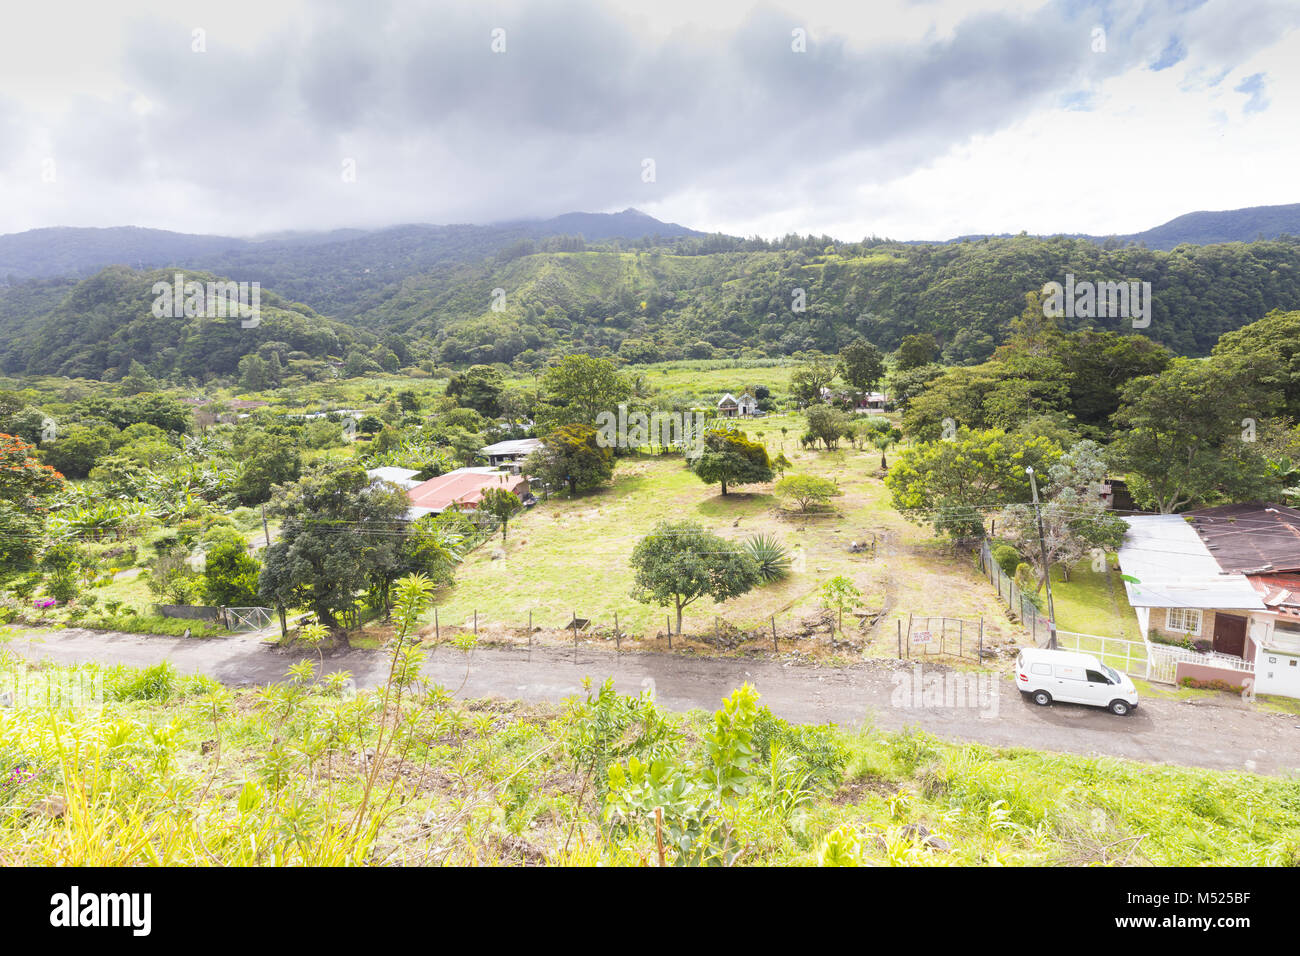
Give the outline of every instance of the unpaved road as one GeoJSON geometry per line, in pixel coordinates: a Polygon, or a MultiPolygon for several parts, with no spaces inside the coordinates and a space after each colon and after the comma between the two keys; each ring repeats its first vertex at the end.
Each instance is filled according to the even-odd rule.
{"type": "MultiPolygon", "coordinates": [[[[653,685],[658,703],[671,710],[716,709],[722,697],[748,680],[773,712],[793,722],[858,726],[867,722],[891,730],[913,725],[946,739],[1081,754],[1121,756],[1143,761],[1286,775],[1300,767],[1300,717],[1259,710],[1225,695],[1208,702],[1144,699],[1132,716],[1120,718],[1098,708],[1066,704],[1038,707],[1020,697],[1010,676],[992,677],[969,706],[958,706],[951,695],[943,706],[923,694],[939,670],[926,667],[917,694],[915,666],[883,662],[840,668],[822,668],[768,661],[688,658],[646,653],[616,654],[594,646],[580,649],[575,664],[574,651],[479,648],[469,654],[443,646],[431,654],[424,670],[428,677],[465,697],[490,697],[555,702],[582,692],[581,679],[589,676],[595,686],[611,675],[619,692],[633,693],[653,685]]],[[[247,638],[188,639],[65,630],[19,634],[9,647],[26,658],[70,663],[91,661],[145,666],[169,659],[182,673],[203,673],[232,686],[266,684],[284,679],[288,666],[299,658],[247,638]]],[[[378,685],[388,673],[384,652],[355,650],[324,659],[325,671],[348,670],[361,688],[378,685]]]]}

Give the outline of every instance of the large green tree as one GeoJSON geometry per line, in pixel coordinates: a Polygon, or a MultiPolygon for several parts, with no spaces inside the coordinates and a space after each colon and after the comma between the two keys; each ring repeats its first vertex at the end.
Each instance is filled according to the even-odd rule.
{"type": "Polygon", "coordinates": [[[614,462],[612,449],[601,446],[596,428],[586,424],[568,424],[555,429],[542,439],[542,447],[527,458],[524,467],[526,473],[540,479],[551,487],[567,486],[572,497],[582,490],[593,488],[609,480],[613,474],[614,462]]]}
{"type": "Polygon", "coordinates": [[[30,569],[39,553],[50,499],[64,487],[63,476],[50,467],[35,460],[33,447],[15,436],[0,433],[0,576],[30,569]]]}
{"type": "Polygon", "coordinates": [[[984,536],[983,517],[1011,504],[1030,500],[1030,482],[1025,470],[1029,466],[1042,475],[1061,457],[1061,448],[1046,438],[1006,432],[998,429],[976,430],[961,427],[952,439],[918,443],[905,448],[897,457],[885,481],[895,508],[915,523],[930,524],[935,531],[955,538],[984,536]]]}
{"type": "Polygon", "coordinates": [[[749,439],[741,430],[728,428],[716,428],[705,431],[699,452],[689,459],[690,469],[702,480],[709,484],[720,483],[722,496],[728,494],[728,485],[742,485],[771,481],[773,477],[769,456],[762,443],[749,439]]]}
{"type": "Polygon", "coordinates": [[[359,463],[331,469],[327,466],[309,472],[295,483],[284,487],[269,510],[284,517],[279,538],[267,548],[257,590],[265,602],[284,608],[310,607],[322,623],[337,629],[340,615],[349,614],[356,605],[358,594],[395,579],[403,571],[401,550],[405,527],[403,518],[409,504],[404,490],[380,483],[373,486],[359,463]]]}
{"type": "Polygon", "coordinates": [[[745,549],[707,530],[699,523],[687,521],[671,522],[659,522],[652,531],[638,542],[632,553],[631,562],[635,575],[632,596],[640,602],[675,607],[677,633],[681,634],[683,609],[706,595],[718,602],[746,593],[762,581],[758,562],[745,549]]]}
{"type": "Polygon", "coordinates": [[[541,384],[543,399],[538,411],[540,420],[551,427],[569,424],[594,425],[600,412],[617,413],[617,406],[628,401],[632,394],[631,385],[610,360],[579,354],[567,355],[556,365],[548,369],[543,376],[541,384]]]}
{"type": "Polygon", "coordinates": [[[884,359],[880,350],[863,338],[858,338],[841,350],[839,354],[838,371],[840,377],[858,392],[871,392],[884,374],[884,359]]]}
{"type": "Polygon", "coordinates": [[[1277,387],[1282,361],[1275,356],[1256,353],[1249,356],[1223,356],[1207,361],[1177,359],[1161,374],[1136,378],[1121,388],[1122,405],[1114,415],[1115,437],[1108,451],[1113,463],[1127,474],[1129,488],[1138,504],[1167,513],[1223,498],[1239,500],[1266,496],[1274,489],[1267,460],[1254,441],[1259,424],[1275,411],[1282,395],[1277,387]]]}

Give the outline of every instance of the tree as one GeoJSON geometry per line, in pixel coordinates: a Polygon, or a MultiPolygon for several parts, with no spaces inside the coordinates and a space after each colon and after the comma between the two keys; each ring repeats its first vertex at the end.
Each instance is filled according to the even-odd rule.
{"type": "Polygon", "coordinates": [[[842,349],[839,356],[838,371],[840,377],[859,393],[871,392],[883,376],[884,370],[883,356],[878,348],[860,337],[842,349]]]}
{"type": "Polygon", "coordinates": [[[1251,356],[1220,356],[1207,361],[1175,359],[1164,372],[1131,380],[1121,389],[1122,405],[1112,418],[1117,430],[1109,452],[1116,466],[1126,471],[1130,489],[1138,503],[1169,513],[1222,496],[1239,500],[1267,497],[1274,488],[1266,458],[1254,445],[1254,425],[1274,411],[1281,397],[1275,383],[1282,377],[1278,358],[1258,353],[1251,356]]]}
{"type": "Polygon", "coordinates": [[[353,463],[339,468],[314,470],[280,492],[270,511],[283,517],[280,538],[267,547],[257,588],[263,601],[284,608],[309,607],[325,625],[337,630],[339,615],[352,613],[359,593],[374,587],[379,590],[386,604],[387,586],[401,571],[402,520],[409,506],[405,492],[391,485],[372,485],[361,465],[353,463]]]}
{"type": "Polygon", "coordinates": [[[108,455],[112,448],[112,440],[118,433],[113,427],[106,425],[91,427],[72,425],[60,431],[56,440],[44,444],[40,451],[42,461],[69,478],[78,479],[85,478],[98,461],[108,455]]]}
{"type": "Polygon", "coordinates": [[[846,576],[836,576],[824,584],[821,592],[823,602],[827,608],[835,608],[838,613],[838,630],[843,634],[843,615],[845,607],[854,607],[861,596],[861,592],[846,576]]]}
{"type": "Polygon", "coordinates": [[[1094,548],[1113,550],[1121,545],[1127,526],[1122,518],[1105,508],[1100,497],[1100,488],[1108,473],[1098,445],[1091,441],[1082,441],[1072,446],[1048,471],[1038,512],[1030,505],[1016,504],[1004,508],[998,520],[1001,536],[1013,543],[1031,566],[1040,592],[1046,582],[1048,568],[1058,564],[1068,577],[1069,569],[1094,548]],[[1039,514],[1044,534],[1039,536],[1039,514]]]}
{"type": "Polygon", "coordinates": [[[492,515],[498,519],[501,525],[503,544],[506,540],[508,520],[523,509],[523,504],[516,494],[503,488],[494,488],[485,491],[479,506],[484,512],[492,515]]]}
{"type": "Polygon", "coordinates": [[[842,411],[825,405],[814,405],[807,408],[805,413],[808,425],[808,433],[823,442],[827,450],[836,448],[840,439],[850,432],[852,421],[849,415],[842,411]]]}
{"type": "Polygon", "coordinates": [[[496,418],[501,412],[500,401],[504,387],[504,375],[498,369],[488,365],[473,365],[465,373],[453,375],[447,384],[446,394],[457,399],[458,403],[463,407],[472,408],[487,418],[496,418]]]}
{"type": "Polygon", "coordinates": [[[265,432],[253,431],[235,441],[234,450],[237,460],[237,473],[231,489],[242,505],[249,506],[260,504],[270,499],[273,486],[295,481],[301,473],[301,456],[296,448],[265,432]]]}
{"type": "Polygon", "coordinates": [[[580,354],[564,356],[559,364],[547,370],[542,379],[543,402],[539,412],[540,419],[551,427],[569,424],[594,425],[600,412],[616,412],[619,403],[628,401],[632,394],[631,386],[609,360],[580,354]]]}
{"type": "Polygon", "coordinates": [[[542,439],[542,447],[527,458],[524,467],[525,473],[539,478],[549,486],[567,486],[571,496],[609,480],[613,476],[614,465],[612,449],[600,446],[597,429],[587,424],[571,424],[559,427],[542,439]]]}
{"type": "Polygon", "coordinates": [[[255,605],[258,599],[258,578],[261,565],[249,552],[247,543],[241,535],[231,529],[216,533],[205,549],[204,567],[198,583],[199,595],[208,605],[230,607],[247,607],[255,605]]]}
{"type": "Polygon", "coordinates": [[[34,447],[14,436],[0,433],[0,575],[30,570],[39,551],[50,499],[63,489],[65,483],[62,475],[49,466],[40,463],[33,457],[34,447]]]}
{"type": "Polygon", "coordinates": [[[833,480],[807,475],[789,475],[779,480],[774,487],[774,491],[777,496],[797,503],[801,512],[807,512],[815,506],[824,505],[832,497],[840,493],[837,485],[833,480]]]}
{"type": "Polygon", "coordinates": [[[705,483],[720,483],[722,496],[728,494],[728,485],[741,485],[771,481],[773,476],[769,457],[764,446],[759,442],[748,439],[744,432],[735,429],[719,428],[705,431],[700,451],[688,461],[691,469],[705,483]]]}
{"type": "Polygon", "coordinates": [[[691,521],[673,522],[659,522],[634,548],[630,562],[635,572],[635,583],[631,595],[640,602],[676,607],[677,634],[681,634],[683,609],[701,597],[707,596],[718,602],[746,593],[762,582],[757,561],[742,548],[705,529],[702,525],[691,521]]]}
{"type": "Polygon", "coordinates": [[[820,403],[822,399],[822,390],[833,381],[836,373],[834,366],[824,358],[816,357],[800,365],[791,375],[791,392],[798,401],[805,405],[820,403]]]}
{"type": "Polygon", "coordinates": [[[903,449],[885,479],[894,507],[917,524],[930,523],[936,532],[957,538],[969,536],[982,537],[984,512],[1030,500],[1030,484],[1024,468],[1031,465],[1037,473],[1044,473],[1061,457],[1061,449],[1047,439],[993,429],[977,431],[962,427],[953,439],[918,443],[903,449]]]}
{"type": "Polygon", "coordinates": [[[928,332],[903,336],[896,353],[895,366],[897,370],[904,371],[919,368],[933,362],[938,353],[938,347],[934,336],[928,332]]]}

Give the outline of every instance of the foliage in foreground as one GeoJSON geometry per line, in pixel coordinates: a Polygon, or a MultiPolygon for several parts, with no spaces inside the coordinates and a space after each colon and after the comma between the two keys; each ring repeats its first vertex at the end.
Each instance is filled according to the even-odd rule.
{"type": "MultiPolygon", "coordinates": [[[[689,865],[1294,864],[1300,861],[1300,781],[944,743],[917,732],[888,733],[790,725],[761,706],[752,687],[741,687],[712,715],[671,715],[649,695],[619,695],[609,682],[560,708],[457,700],[447,688],[426,685],[418,675],[421,651],[399,639],[387,681],[381,689],[352,693],[346,674],[319,675],[312,658],[291,666],[286,682],[260,690],[233,692],[205,677],[182,677],[167,663],[146,669],[44,668],[25,678],[103,680],[103,710],[16,701],[0,710],[0,865],[224,864],[228,865],[551,864],[689,865]]],[[[394,614],[406,634],[423,609],[423,586],[402,581],[394,614]]]]}

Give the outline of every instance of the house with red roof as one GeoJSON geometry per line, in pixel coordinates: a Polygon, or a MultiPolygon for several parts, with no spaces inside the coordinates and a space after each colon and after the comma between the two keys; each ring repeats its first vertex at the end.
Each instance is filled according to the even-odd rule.
{"type": "Polygon", "coordinates": [[[411,506],[406,515],[412,520],[428,514],[437,514],[454,506],[461,510],[473,510],[477,508],[487,490],[497,487],[512,492],[522,500],[531,498],[528,477],[488,468],[460,468],[428,480],[408,489],[407,493],[411,506]]]}

